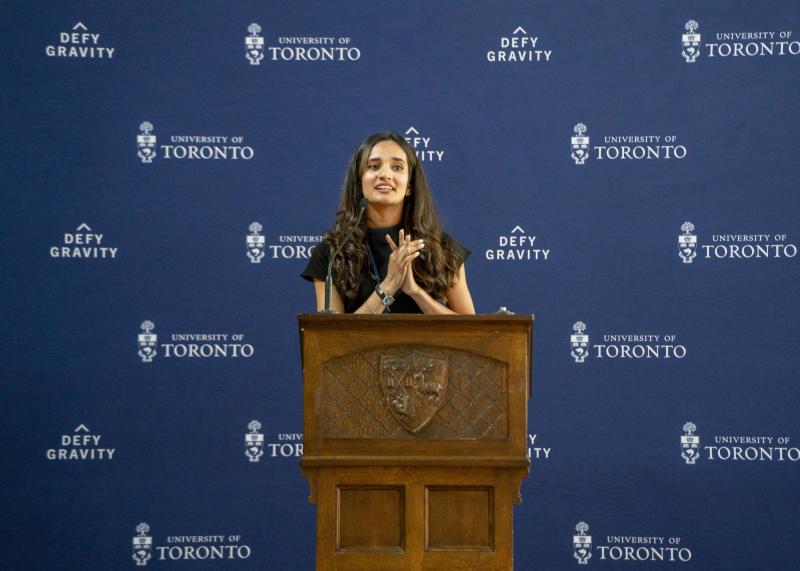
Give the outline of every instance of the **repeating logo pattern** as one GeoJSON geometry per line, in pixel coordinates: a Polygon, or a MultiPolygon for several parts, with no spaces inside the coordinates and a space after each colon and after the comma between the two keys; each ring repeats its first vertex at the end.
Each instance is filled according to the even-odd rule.
{"type": "Polygon", "coordinates": [[[245,454],[248,458],[250,462],[258,462],[264,453],[263,449],[264,445],[264,435],[259,432],[262,427],[261,423],[257,420],[252,420],[248,425],[249,432],[245,434],[245,454]]]}
{"type": "Polygon", "coordinates": [[[764,463],[781,462],[796,463],[800,462],[800,448],[791,445],[792,438],[788,436],[733,434],[715,435],[707,440],[712,443],[701,446],[700,436],[695,434],[697,430],[696,424],[690,421],[683,425],[684,435],[681,436],[681,456],[687,465],[695,465],[698,459],[703,458],[712,462],[755,462],[764,463]]]}
{"type": "Polygon", "coordinates": [[[798,248],[796,244],[791,242],[788,234],[780,233],[728,233],[712,234],[710,239],[711,243],[701,244],[698,235],[694,234],[695,226],[692,222],[686,221],[681,226],[682,234],[678,236],[678,255],[684,264],[691,264],[700,251],[701,259],[722,260],[755,260],[768,258],[779,259],[791,259],[797,256],[798,248]]]}
{"type": "Polygon", "coordinates": [[[152,321],[146,320],[140,325],[142,332],[137,335],[139,349],[138,354],[144,363],[150,363],[157,354],[157,342],[158,338],[157,334],[151,332],[155,329],[155,325],[152,321]]]}
{"type": "Polygon", "coordinates": [[[688,20],[684,27],[686,32],[681,36],[681,53],[686,63],[695,63],[704,50],[706,58],[752,57],[765,58],[776,56],[800,55],[800,42],[791,39],[793,35],[792,30],[751,31],[719,32],[710,35],[714,41],[701,43],[701,34],[697,32],[699,25],[696,20],[688,20]]]}
{"type": "Polygon", "coordinates": [[[405,139],[414,149],[416,155],[420,162],[430,163],[431,162],[443,162],[446,150],[435,148],[431,143],[431,137],[422,135],[413,125],[405,132],[405,139]]]}
{"type": "Polygon", "coordinates": [[[574,126],[570,142],[570,156],[576,165],[585,165],[588,158],[593,157],[595,161],[664,161],[681,160],[687,158],[688,150],[686,144],[680,142],[678,136],[673,134],[638,134],[606,135],[595,138],[595,143],[590,146],[590,138],[586,134],[588,130],[586,123],[580,122],[574,126]]]}
{"type": "Polygon", "coordinates": [[[589,148],[590,138],[584,134],[587,132],[587,126],[581,122],[575,125],[573,130],[576,135],[571,137],[571,156],[577,165],[583,165],[589,156],[589,148]]]}
{"type": "Polygon", "coordinates": [[[678,236],[679,251],[679,255],[683,263],[692,263],[697,254],[697,236],[692,234],[695,228],[694,223],[687,221],[682,224],[681,227],[682,234],[678,236]]]}
{"type": "Polygon", "coordinates": [[[699,26],[699,24],[694,20],[689,20],[685,25],[686,33],[682,35],[682,54],[687,63],[694,63],[700,54],[700,48],[701,36],[699,33],[695,33],[699,26]]]}
{"type": "Polygon", "coordinates": [[[143,164],[150,164],[160,155],[163,160],[198,160],[247,161],[252,160],[255,155],[255,150],[251,145],[247,144],[244,136],[215,135],[191,135],[171,134],[165,137],[166,144],[157,145],[157,136],[153,134],[154,126],[150,121],[143,121],[139,127],[140,132],[137,136],[137,155],[143,164]]]}
{"type": "Polygon", "coordinates": [[[117,257],[118,247],[110,246],[104,242],[105,235],[101,233],[94,233],[89,225],[84,222],[77,227],[74,232],[63,233],[63,244],[50,246],[50,257],[55,258],[76,260],[99,259],[108,259],[112,260],[117,257]]]}
{"type": "Polygon", "coordinates": [[[573,326],[573,332],[570,336],[571,355],[576,363],[584,363],[587,356],[589,356],[589,335],[584,333],[587,327],[585,323],[581,321],[577,321],[573,326]]]}
{"type": "Polygon", "coordinates": [[[251,343],[247,342],[244,333],[172,333],[165,336],[169,342],[158,344],[158,337],[152,330],[156,327],[152,321],[146,320],[139,327],[143,330],[137,336],[138,348],[138,354],[143,363],[152,363],[154,358],[159,354],[160,347],[164,359],[204,358],[250,358],[255,354],[255,348],[251,343]]]}
{"type": "Polygon", "coordinates": [[[541,460],[549,460],[553,448],[541,445],[541,443],[537,443],[538,434],[534,434],[528,433],[528,452],[527,454],[529,459],[538,461],[541,460]]]}
{"type": "Polygon", "coordinates": [[[109,60],[113,59],[116,48],[112,47],[105,47],[100,45],[100,33],[91,33],[83,22],[77,22],[69,32],[60,32],[58,45],[46,45],[45,54],[49,57],[76,59],[105,59],[109,60]]]}
{"type": "Polygon", "coordinates": [[[489,261],[510,262],[547,262],[550,258],[551,250],[540,243],[537,235],[527,233],[520,225],[516,225],[509,233],[498,235],[496,247],[485,249],[484,258],[489,261]]]}
{"type": "Polygon", "coordinates": [[[141,123],[139,128],[141,132],[137,137],[137,156],[141,159],[142,163],[149,164],[157,155],[156,147],[157,139],[156,135],[152,134],[154,127],[151,122],[145,121],[141,123]]]}
{"type": "Polygon", "coordinates": [[[572,555],[579,565],[588,565],[595,551],[600,561],[609,561],[661,563],[687,563],[693,558],[693,549],[683,544],[683,538],[676,536],[665,536],[641,534],[607,535],[600,536],[599,540],[594,542],[592,536],[588,534],[589,526],[585,521],[581,521],[574,527],[577,534],[573,536],[573,542],[572,555]]]}
{"type": "Polygon", "coordinates": [[[624,359],[684,359],[687,354],[687,347],[680,343],[676,343],[678,336],[673,334],[651,333],[605,333],[599,336],[600,342],[590,343],[589,335],[585,333],[587,326],[583,321],[577,321],[573,326],[573,332],[570,336],[570,354],[576,363],[583,363],[592,351],[596,359],[624,359]]]}
{"type": "Polygon", "coordinates": [[[140,523],[135,527],[137,535],[132,537],[132,558],[137,566],[146,566],[155,554],[157,561],[182,561],[219,560],[225,562],[249,559],[252,554],[252,548],[247,544],[242,542],[242,536],[238,534],[172,535],[165,538],[166,545],[157,545],[150,533],[150,526],[146,523],[140,523]]]}
{"type": "Polygon", "coordinates": [[[685,461],[687,465],[694,465],[699,455],[700,437],[693,434],[697,429],[696,425],[692,422],[688,422],[683,425],[683,430],[685,434],[681,436],[681,456],[685,461]]]}
{"type": "Polygon", "coordinates": [[[132,557],[137,566],[146,566],[152,556],[153,538],[147,534],[150,532],[150,526],[146,523],[141,523],[136,526],[137,535],[133,537],[132,544],[133,552],[132,557]]]}
{"type": "Polygon", "coordinates": [[[103,437],[99,434],[92,434],[89,428],[84,424],[80,424],[74,430],[72,434],[62,434],[60,442],[61,447],[48,449],[46,455],[47,460],[68,461],[111,461],[117,449],[101,447],[100,444],[103,437]]]}
{"type": "Polygon", "coordinates": [[[256,23],[251,23],[247,29],[249,35],[245,37],[246,57],[251,65],[259,65],[264,58],[264,38],[258,34],[260,34],[262,30],[260,25],[256,23]]]}
{"type": "Polygon", "coordinates": [[[250,65],[260,65],[266,56],[269,61],[296,62],[357,62],[361,57],[361,50],[353,44],[352,39],[348,36],[277,36],[272,41],[275,45],[267,45],[265,38],[261,35],[262,31],[261,25],[257,23],[251,23],[247,28],[248,35],[244,37],[245,57],[250,65]]]}
{"type": "Polygon", "coordinates": [[[253,222],[248,228],[250,233],[246,235],[246,254],[252,264],[260,264],[265,257],[274,260],[306,260],[310,258],[315,247],[325,239],[324,235],[314,234],[288,234],[271,237],[269,244],[266,236],[262,234],[263,226],[258,222],[253,222]]]}
{"type": "Polygon", "coordinates": [[[581,521],[574,527],[577,534],[573,536],[573,557],[577,560],[578,564],[585,565],[589,563],[589,560],[592,556],[592,537],[587,534],[589,527],[586,522],[581,521]]]}
{"type": "Polygon", "coordinates": [[[488,62],[497,63],[545,63],[550,61],[552,56],[552,50],[544,49],[539,43],[540,37],[530,35],[522,26],[518,26],[510,36],[501,36],[499,40],[499,49],[488,50],[486,54],[486,58],[488,62]]]}
{"type": "Polygon", "coordinates": [[[249,227],[250,234],[246,236],[247,248],[247,255],[250,259],[251,263],[260,263],[265,254],[265,237],[259,233],[264,229],[261,224],[257,222],[253,222],[249,227]]]}

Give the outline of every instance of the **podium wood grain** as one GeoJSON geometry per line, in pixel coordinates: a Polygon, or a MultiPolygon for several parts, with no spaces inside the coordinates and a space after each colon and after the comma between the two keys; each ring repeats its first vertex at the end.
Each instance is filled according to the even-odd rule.
{"type": "Polygon", "coordinates": [[[532,316],[325,315],[299,315],[304,385],[304,455],[300,467],[310,486],[309,501],[317,504],[317,569],[321,571],[513,570],[513,505],[521,501],[519,488],[531,465],[527,456],[527,401],[530,391],[532,316]]]}

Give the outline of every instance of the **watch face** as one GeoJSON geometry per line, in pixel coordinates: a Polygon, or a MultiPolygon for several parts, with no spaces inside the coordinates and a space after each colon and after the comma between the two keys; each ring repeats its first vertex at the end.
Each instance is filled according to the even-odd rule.
{"type": "Polygon", "coordinates": [[[394,302],[394,298],[383,291],[379,284],[377,284],[375,290],[381,299],[382,303],[387,306],[394,302]]]}

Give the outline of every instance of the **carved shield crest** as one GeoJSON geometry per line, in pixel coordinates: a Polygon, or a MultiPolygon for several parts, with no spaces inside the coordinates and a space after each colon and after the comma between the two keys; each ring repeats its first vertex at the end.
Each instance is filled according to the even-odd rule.
{"type": "Polygon", "coordinates": [[[410,432],[415,433],[427,425],[443,404],[448,383],[447,378],[447,359],[428,357],[416,351],[396,356],[380,356],[380,382],[384,397],[384,401],[393,416],[403,428],[410,432]]]}

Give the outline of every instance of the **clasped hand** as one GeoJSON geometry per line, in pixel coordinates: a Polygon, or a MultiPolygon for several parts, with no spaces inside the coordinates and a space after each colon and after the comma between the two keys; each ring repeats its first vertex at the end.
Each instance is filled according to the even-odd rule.
{"type": "Polygon", "coordinates": [[[413,260],[417,258],[425,245],[423,240],[412,240],[410,235],[406,236],[401,228],[397,245],[387,233],[386,239],[392,251],[389,260],[385,284],[394,293],[400,289],[409,296],[417,293],[420,289],[414,278],[412,264],[413,260]]]}

